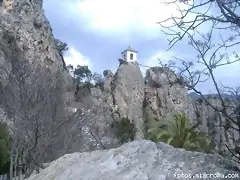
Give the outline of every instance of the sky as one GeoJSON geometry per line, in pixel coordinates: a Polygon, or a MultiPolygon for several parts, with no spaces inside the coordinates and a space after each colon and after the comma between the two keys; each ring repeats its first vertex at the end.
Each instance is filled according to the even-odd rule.
{"type": "MultiPolygon", "coordinates": [[[[117,59],[121,57],[121,52],[130,45],[133,49],[138,51],[138,63],[149,66],[159,66],[158,58],[165,63],[174,56],[191,59],[195,59],[196,55],[190,49],[185,39],[169,51],[165,51],[169,48],[167,38],[162,32],[161,27],[156,23],[178,13],[175,6],[167,6],[162,3],[162,0],[60,0],[44,0],[44,11],[52,27],[55,38],[60,39],[68,44],[69,49],[64,58],[67,64],[71,64],[75,66],[80,65],[88,65],[92,72],[102,73],[104,69],[109,69],[115,72],[119,63],[117,59]]],[[[240,63],[223,68],[219,68],[216,72],[217,79],[222,83],[232,86],[240,85],[240,63]]],[[[199,89],[205,93],[212,93],[214,90],[211,81],[203,84],[199,85],[199,89]]],[[[141,68],[143,75],[145,74],[146,68],[141,68]]]]}

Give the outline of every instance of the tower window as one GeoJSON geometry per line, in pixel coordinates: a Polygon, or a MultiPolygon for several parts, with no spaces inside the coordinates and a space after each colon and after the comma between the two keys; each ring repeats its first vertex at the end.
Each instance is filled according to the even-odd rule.
{"type": "Polygon", "coordinates": [[[124,53],[124,60],[126,60],[126,55],[124,53]]]}
{"type": "Polygon", "coordinates": [[[130,60],[133,60],[133,54],[131,52],[130,56],[130,60]]]}

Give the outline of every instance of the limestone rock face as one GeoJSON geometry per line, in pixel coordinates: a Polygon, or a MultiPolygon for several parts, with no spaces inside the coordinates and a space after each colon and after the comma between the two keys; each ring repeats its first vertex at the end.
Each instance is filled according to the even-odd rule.
{"type": "Polygon", "coordinates": [[[184,113],[189,116],[192,121],[195,119],[195,114],[194,107],[191,100],[188,96],[186,88],[182,85],[180,81],[173,72],[167,70],[160,67],[154,67],[147,70],[145,80],[146,85],[145,92],[145,99],[144,106],[148,108],[156,119],[160,119],[164,117],[171,116],[172,113],[176,112],[180,112],[184,113]]]}
{"type": "MultiPolygon", "coordinates": [[[[3,49],[2,49],[3,47],[1,43],[1,45],[0,50],[0,76],[1,77],[0,82],[3,86],[7,86],[6,85],[8,81],[8,76],[7,72],[11,72],[12,66],[11,68],[11,64],[8,62],[8,58],[3,49]]],[[[0,40],[2,44],[2,39],[2,38],[0,38],[0,40]]]]}
{"type": "MultiPolygon", "coordinates": [[[[0,19],[1,17],[0,26],[0,34],[4,34],[6,32],[14,36],[17,41],[18,48],[23,51],[24,59],[29,61],[32,65],[39,63],[44,66],[47,67],[54,73],[60,69],[65,81],[65,85],[71,86],[71,78],[68,72],[63,69],[63,63],[61,60],[61,58],[56,46],[51,27],[43,12],[42,7],[42,0],[31,0],[33,1],[25,0],[14,0],[13,7],[11,11],[0,10],[0,19]]],[[[1,54],[1,48],[0,50],[0,56],[1,54]]]]}
{"type": "MultiPolygon", "coordinates": [[[[239,175],[239,167],[235,164],[217,155],[211,155],[195,152],[189,152],[182,149],[176,149],[166,144],[162,143],[157,144],[150,141],[142,140],[141,140],[128,143],[118,148],[102,151],[96,151],[92,152],[68,154],[49,164],[49,166],[45,169],[41,170],[39,174],[32,175],[28,180],[41,180],[45,179],[60,180],[65,180],[69,179],[74,180],[132,180],[163,180],[186,179],[190,178],[188,175],[194,176],[206,174],[214,174],[217,180],[222,178],[220,177],[230,174],[235,177],[236,180],[239,175]],[[174,177],[174,174],[179,176],[184,175],[189,177],[174,177]]],[[[213,179],[208,177],[206,180],[213,179]]],[[[234,179],[234,177],[230,177],[230,179],[234,179]]]]}
{"type": "Polygon", "coordinates": [[[145,80],[149,86],[154,87],[160,87],[166,85],[174,84],[178,83],[178,80],[174,73],[174,72],[170,71],[172,70],[165,69],[161,67],[152,67],[146,71],[146,75],[145,80]]]}
{"type": "Polygon", "coordinates": [[[108,93],[111,92],[111,87],[112,89],[111,84],[113,80],[114,75],[111,71],[107,71],[107,75],[105,77],[106,79],[103,86],[104,92],[108,93]]]}
{"type": "Polygon", "coordinates": [[[119,67],[114,77],[113,84],[112,92],[113,96],[113,104],[117,106],[119,115],[121,118],[126,117],[128,118],[134,123],[137,130],[136,137],[137,139],[142,138],[143,138],[143,114],[142,107],[144,99],[144,80],[141,73],[140,68],[137,63],[124,63],[119,66],[119,67]]]}
{"type": "MultiPolygon", "coordinates": [[[[58,85],[64,88],[58,91],[59,95],[66,92],[70,89],[72,90],[72,79],[70,75],[63,67],[63,62],[60,56],[60,54],[57,48],[50,24],[49,23],[44,14],[42,7],[42,0],[14,0],[13,9],[7,10],[2,7],[0,11],[0,69],[4,68],[5,72],[11,72],[14,63],[9,62],[13,62],[14,58],[19,60],[26,61],[28,65],[33,67],[35,66],[43,68],[48,70],[51,74],[54,80],[56,76],[61,78],[63,80],[61,84],[59,83],[58,85]],[[10,45],[14,42],[14,46],[10,45]],[[17,55],[16,50],[18,53],[17,55]]],[[[0,82],[3,86],[8,83],[8,76],[4,72],[0,70],[0,82]]],[[[45,153],[51,156],[50,150],[56,148],[49,147],[50,151],[45,153]]],[[[67,97],[64,100],[68,101],[69,94],[63,94],[67,97]]],[[[7,119],[7,124],[11,123],[11,119],[7,119]]],[[[65,102],[58,105],[63,107],[65,102]]],[[[51,119],[45,118],[46,121],[51,119]]],[[[64,112],[64,108],[62,108],[62,112],[64,112]]]]}
{"type": "MultiPolygon", "coordinates": [[[[170,119],[169,116],[171,116],[173,112],[181,112],[186,114],[189,118],[192,124],[196,124],[198,119],[200,123],[198,130],[211,136],[213,142],[218,150],[222,153],[227,154],[227,150],[225,144],[228,144],[232,149],[234,146],[232,138],[239,139],[239,133],[235,130],[231,129],[225,130],[223,126],[225,126],[227,122],[226,118],[222,114],[218,115],[218,114],[214,109],[207,105],[203,102],[197,101],[196,99],[189,97],[188,93],[186,89],[183,85],[183,81],[176,76],[172,71],[166,68],[154,67],[147,70],[145,81],[146,85],[145,92],[145,96],[144,107],[147,107],[151,114],[154,119],[160,120],[166,117],[166,119],[170,119]]],[[[208,101],[215,107],[221,108],[221,103],[219,99],[215,98],[208,98],[208,101]]],[[[237,127],[232,124],[233,127],[237,128],[237,127]]],[[[228,113],[231,114],[231,112],[228,113]]]]}
{"type": "MultiPolygon", "coordinates": [[[[236,129],[237,129],[237,126],[229,121],[227,118],[220,113],[216,112],[213,108],[207,105],[202,101],[195,101],[195,108],[198,114],[200,120],[202,124],[200,126],[199,130],[211,136],[212,138],[213,143],[215,144],[217,149],[222,153],[226,155],[230,153],[225,145],[227,143],[230,148],[234,148],[234,145],[233,138],[237,140],[238,138],[239,140],[239,133],[237,130],[231,129],[226,129],[226,127],[230,125],[236,129]]],[[[213,98],[208,98],[209,103],[211,103],[214,107],[221,108],[221,102],[219,99],[213,98]]],[[[231,112],[230,108],[228,114],[232,114],[232,110],[231,112]]]]}

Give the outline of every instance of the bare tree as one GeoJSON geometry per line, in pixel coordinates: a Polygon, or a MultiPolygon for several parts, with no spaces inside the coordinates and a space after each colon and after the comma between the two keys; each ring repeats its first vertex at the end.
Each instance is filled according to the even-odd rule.
{"type": "MultiPolygon", "coordinates": [[[[96,116],[99,118],[105,118],[106,116],[103,111],[102,107],[96,106],[95,104],[95,107],[88,109],[83,108],[83,109],[80,110],[80,116],[77,118],[79,119],[78,126],[81,130],[81,131],[85,131],[84,130],[83,128],[87,128],[86,135],[90,135],[90,136],[93,141],[94,147],[100,146],[101,149],[106,149],[106,147],[102,141],[100,134],[100,128],[95,121],[96,121],[96,116]]],[[[102,119],[98,119],[98,121],[103,121],[102,119]]]]}
{"type": "Polygon", "coordinates": [[[48,152],[45,152],[45,148],[50,144],[52,135],[67,120],[64,108],[64,101],[62,97],[63,91],[63,82],[61,73],[57,72],[55,76],[50,69],[42,66],[37,62],[30,62],[24,58],[24,52],[19,49],[13,36],[6,32],[5,31],[1,39],[0,48],[4,55],[5,61],[4,65],[0,66],[0,70],[5,77],[4,82],[1,82],[0,87],[1,96],[0,101],[1,107],[5,112],[8,119],[12,121],[14,126],[11,128],[12,138],[13,136],[10,171],[10,179],[18,177],[23,178],[22,173],[23,171],[27,177],[36,168],[44,168],[43,164],[47,159],[48,152]]]}
{"type": "MultiPolygon", "coordinates": [[[[239,55],[237,51],[240,43],[239,39],[240,35],[240,15],[239,17],[240,3],[238,0],[203,0],[199,1],[181,0],[167,0],[164,5],[175,5],[178,15],[170,17],[160,22],[158,22],[162,28],[164,34],[166,34],[169,38],[169,50],[173,48],[178,43],[188,37],[188,45],[196,54],[195,60],[189,61],[176,57],[165,66],[176,69],[180,76],[184,78],[183,83],[189,90],[193,90],[195,93],[199,94],[205,103],[219,113],[219,117],[225,116],[231,129],[233,129],[240,133],[239,104],[237,97],[239,97],[239,88],[227,87],[219,83],[215,74],[216,68],[226,66],[240,61],[239,55]],[[196,86],[200,83],[205,82],[208,80],[212,81],[213,84],[217,93],[217,97],[220,101],[221,105],[219,106],[214,105],[196,86]],[[223,94],[227,92],[230,97],[235,99],[228,102],[223,94]]],[[[239,147],[236,142],[240,140],[237,139],[233,139],[235,146],[235,152],[232,151],[228,144],[226,144],[227,148],[231,151],[232,155],[236,157],[240,160],[239,147]]],[[[226,123],[221,125],[226,128],[226,123]]]]}

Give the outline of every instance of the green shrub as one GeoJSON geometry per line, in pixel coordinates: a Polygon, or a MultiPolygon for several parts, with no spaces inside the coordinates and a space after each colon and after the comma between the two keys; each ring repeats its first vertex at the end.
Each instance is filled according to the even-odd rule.
{"type": "Polygon", "coordinates": [[[149,136],[150,139],[156,142],[162,141],[176,148],[181,148],[192,151],[209,152],[210,152],[211,148],[210,137],[206,136],[204,133],[196,131],[197,125],[191,126],[189,120],[185,115],[177,114],[175,115],[174,116],[174,120],[166,123],[162,123],[161,125],[157,125],[157,126],[148,130],[149,136]]]}
{"type": "Polygon", "coordinates": [[[11,138],[8,132],[6,124],[0,123],[0,174],[4,174],[8,172],[10,159],[11,145],[11,138]]]}
{"type": "Polygon", "coordinates": [[[121,143],[125,143],[131,141],[133,141],[136,133],[136,129],[134,124],[127,118],[123,118],[119,121],[116,121],[112,123],[112,128],[116,129],[115,130],[116,135],[119,140],[121,143]]]}
{"type": "Polygon", "coordinates": [[[104,78],[105,77],[109,74],[110,70],[104,70],[103,73],[104,78]]]}

